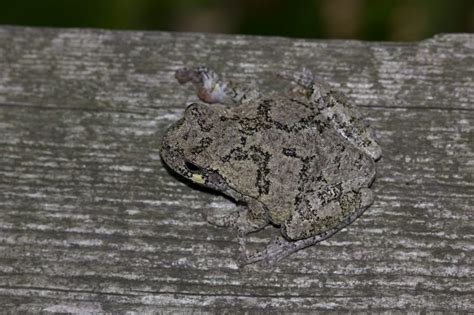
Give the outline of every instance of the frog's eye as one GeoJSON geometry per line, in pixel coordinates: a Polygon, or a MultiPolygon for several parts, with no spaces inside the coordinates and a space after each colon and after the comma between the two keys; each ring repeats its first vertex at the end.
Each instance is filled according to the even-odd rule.
{"type": "Polygon", "coordinates": [[[196,172],[202,169],[197,165],[189,161],[185,161],[185,165],[187,169],[191,172],[196,172]]]}
{"type": "Polygon", "coordinates": [[[196,117],[200,115],[200,105],[197,103],[193,103],[189,105],[188,105],[185,110],[185,116],[187,115],[191,115],[196,117]]]}

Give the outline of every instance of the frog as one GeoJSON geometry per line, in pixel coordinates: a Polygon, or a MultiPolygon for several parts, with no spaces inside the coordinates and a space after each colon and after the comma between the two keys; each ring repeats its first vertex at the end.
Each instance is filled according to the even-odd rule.
{"type": "Polygon", "coordinates": [[[371,187],[376,175],[375,163],[382,156],[381,148],[356,107],[342,94],[316,78],[308,68],[296,72],[280,71],[276,77],[290,83],[291,89],[263,93],[254,85],[237,84],[224,79],[208,66],[179,67],[174,76],[180,84],[190,83],[194,85],[199,102],[193,102],[186,106],[183,117],[172,124],[166,131],[161,141],[160,154],[162,160],[168,169],[193,183],[221,193],[235,202],[235,208],[231,213],[207,215],[207,221],[216,226],[234,228],[241,239],[250,233],[259,231],[270,225],[280,230],[278,235],[260,250],[249,252],[242,241],[243,248],[238,260],[241,266],[261,262],[274,263],[302,249],[316,244],[330,237],[354,221],[373,203],[374,197],[371,187]]]}

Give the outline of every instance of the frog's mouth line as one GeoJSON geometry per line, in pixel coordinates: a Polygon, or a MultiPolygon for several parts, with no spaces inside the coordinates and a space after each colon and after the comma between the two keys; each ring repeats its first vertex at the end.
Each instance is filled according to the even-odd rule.
{"type": "Polygon", "coordinates": [[[241,202],[243,199],[243,195],[238,192],[227,184],[221,176],[216,172],[204,172],[201,167],[190,161],[187,161],[179,150],[173,150],[172,146],[167,143],[165,138],[163,142],[160,152],[162,163],[169,172],[180,181],[190,184],[196,187],[200,187],[207,191],[214,193],[223,195],[231,199],[235,202],[241,202]]]}

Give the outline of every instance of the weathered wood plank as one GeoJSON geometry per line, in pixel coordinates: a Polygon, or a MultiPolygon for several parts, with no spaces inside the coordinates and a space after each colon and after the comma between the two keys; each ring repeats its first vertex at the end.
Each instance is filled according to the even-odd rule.
{"type": "MultiPolygon", "coordinates": [[[[163,306],[170,310],[274,310],[278,311],[419,309],[468,311],[474,309],[474,214],[474,105],[474,34],[444,35],[418,43],[371,43],[352,41],[316,41],[263,37],[147,32],[117,32],[98,30],[68,30],[2,27],[0,31],[0,306],[4,310],[45,311],[151,311],[163,306]],[[191,188],[162,169],[157,147],[164,129],[181,115],[186,103],[195,99],[191,90],[178,85],[173,78],[174,70],[186,64],[207,63],[236,80],[252,79],[271,90],[285,85],[274,79],[273,72],[298,69],[305,64],[324,80],[347,94],[348,98],[360,105],[385,150],[374,185],[377,201],[359,220],[329,240],[298,253],[267,270],[255,265],[240,271],[234,262],[240,248],[232,230],[213,228],[201,216],[205,210],[229,211],[231,202],[222,197],[191,188]]],[[[270,228],[248,237],[251,246],[263,246],[276,231],[270,228]]]]}

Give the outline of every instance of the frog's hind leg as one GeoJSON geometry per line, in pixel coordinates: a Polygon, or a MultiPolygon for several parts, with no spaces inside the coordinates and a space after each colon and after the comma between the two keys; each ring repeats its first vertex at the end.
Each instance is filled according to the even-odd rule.
{"type": "Polygon", "coordinates": [[[371,134],[366,127],[356,108],[351,103],[347,101],[343,95],[334,91],[328,86],[316,80],[313,75],[308,69],[304,68],[302,71],[294,74],[283,73],[279,73],[278,76],[294,83],[299,87],[298,94],[302,94],[307,97],[310,102],[316,105],[320,113],[334,128],[343,137],[376,160],[381,157],[381,149],[371,134]]]}
{"type": "Polygon", "coordinates": [[[357,219],[368,207],[372,202],[372,194],[369,188],[364,188],[360,190],[360,192],[363,199],[360,205],[360,208],[356,209],[348,215],[336,226],[317,235],[308,238],[295,241],[291,241],[281,236],[278,237],[268,244],[265,249],[246,256],[241,258],[241,265],[243,266],[261,261],[264,265],[271,265],[299,250],[316,244],[330,237],[357,219]]]}
{"type": "Polygon", "coordinates": [[[256,90],[249,87],[241,87],[230,82],[221,80],[215,72],[204,66],[198,66],[191,68],[182,68],[176,71],[175,76],[179,83],[183,84],[191,81],[196,86],[198,98],[207,103],[218,103],[230,105],[244,103],[252,99],[258,98],[261,94],[256,90]]]}

